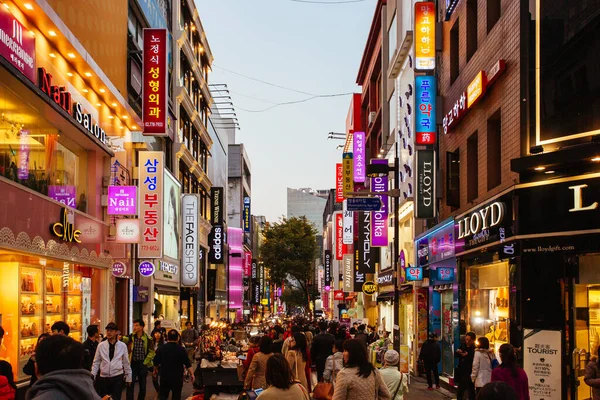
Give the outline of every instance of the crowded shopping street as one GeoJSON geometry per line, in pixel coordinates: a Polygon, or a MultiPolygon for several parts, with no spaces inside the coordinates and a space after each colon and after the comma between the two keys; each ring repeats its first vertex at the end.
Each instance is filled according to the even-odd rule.
{"type": "Polygon", "coordinates": [[[0,0],[0,400],[600,400],[600,0],[0,0]]]}

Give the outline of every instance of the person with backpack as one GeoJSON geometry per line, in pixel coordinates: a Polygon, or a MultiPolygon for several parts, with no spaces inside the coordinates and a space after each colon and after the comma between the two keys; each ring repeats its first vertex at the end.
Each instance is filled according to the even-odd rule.
{"type": "Polygon", "coordinates": [[[123,341],[128,347],[129,358],[131,363],[132,379],[131,383],[127,388],[127,393],[126,400],[134,400],[134,387],[137,379],[139,385],[138,400],[144,400],[146,395],[146,387],[148,370],[154,366],[153,361],[155,354],[152,341],[148,335],[143,330],[145,325],[144,321],[140,319],[136,319],[133,323],[133,333],[123,337],[123,341]]]}
{"type": "Polygon", "coordinates": [[[477,347],[475,351],[471,376],[471,380],[474,382],[476,396],[478,394],[482,387],[491,381],[492,370],[499,364],[492,349],[490,350],[489,340],[485,337],[480,337],[477,342],[477,347]]]}
{"type": "Polygon", "coordinates": [[[398,366],[400,357],[398,352],[394,350],[389,350],[385,353],[384,360],[384,365],[380,371],[382,377],[391,395],[392,395],[391,400],[403,400],[404,393],[408,393],[408,375],[400,372],[398,366]]]}

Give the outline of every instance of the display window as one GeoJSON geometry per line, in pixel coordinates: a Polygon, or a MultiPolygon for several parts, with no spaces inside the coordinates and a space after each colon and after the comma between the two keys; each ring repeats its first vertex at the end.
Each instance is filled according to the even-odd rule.
{"type": "Polygon", "coordinates": [[[486,336],[489,340],[491,345],[497,351],[501,345],[509,341],[509,292],[508,287],[509,281],[508,262],[498,262],[492,264],[467,268],[466,274],[466,303],[465,316],[466,330],[474,332],[479,337],[486,336]]]}
{"type": "Polygon", "coordinates": [[[69,336],[79,341],[85,340],[82,334],[89,324],[100,324],[102,271],[89,267],[37,257],[4,252],[0,256],[0,325],[6,330],[0,351],[0,358],[11,363],[17,380],[23,380],[29,377],[22,372],[23,367],[34,353],[38,338],[43,333],[51,333],[51,326],[58,321],[65,321],[70,327],[69,336]]]}
{"type": "Polygon", "coordinates": [[[154,318],[162,320],[162,327],[177,329],[180,327],[180,296],[173,294],[164,294],[159,292],[155,292],[154,297],[154,318]]]}

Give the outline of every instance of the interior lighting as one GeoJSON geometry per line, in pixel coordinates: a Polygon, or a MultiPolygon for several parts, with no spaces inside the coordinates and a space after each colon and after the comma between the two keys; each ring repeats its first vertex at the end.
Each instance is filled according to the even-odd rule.
{"type": "Polygon", "coordinates": [[[600,162],[600,156],[599,156],[592,158],[591,161],[596,162],[600,162]]]}
{"type": "Polygon", "coordinates": [[[550,171],[545,171],[545,174],[553,174],[556,172],[553,170],[548,170],[550,171]]]}
{"type": "Polygon", "coordinates": [[[67,53],[67,56],[70,58],[74,59],[76,57],[74,53],[67,53]]]}
{"type": "Polygon", "coordinates": [[[107,91],[103,88],[102,88],[100,89],[99,90],[100,93],[104,93],[107,91]]]}
{"type": "Polygon", "coordinates": [[[48,32],[49,36],[54,37],[58,36],[57,35],[57,33],[55,31],[51,30],[48,32]]]}
{"type": "Polygon", "coordinates": [[[35,8],[29,3],[25,3],[24,6],[27,10],[32,10],[35,8]]]}
{"type": "Polygon", "coordinates": [[[6,3],[3,4],[3,5],[7,10],[10,9],[10,6],[6,3]]]}
{"type": "Polygon", "coordinates": [[[96,103],[97,108],[98,107],[101,107],[101,103],[96,103]]]}
{"type": "Polygon", "coordinates": [[[127,115],[123,115],[122,118],[122,119],[126,119],[124,120],[128,119],[128,116],[127,115]]]}
{"type": "Polygon", "coordinates": [[[108,116],[109,119],[113,119],[115,117],[111,115],[108,116]]]}
{"type": "Polygon", "coordinates": [[[89,72],[85,72],[85,76],[90,77],[94,76],[93,75],[93,74],[89,72]]]}
{"type": "Polygon", "coordinates": [[[66,75],[70,77],[74,76],[73,75],[71,72],[67,72],[66,75]]]}
{"type": "Polygon", "coordinates": [[[53,53],[49,53],[49,56],[52,58],[56,58],[56,55],[53,53]]]}
{"type": "Polygon", "coordinates": [[[545,167],[541,166],[537,166],[539,167],[535,167],[534,170],[537,171],[544,171],[545,169],[545,167]]]}
{"type": "Polygon", "coordinates": [[[113,107],[117,107],[117,103],[113,102],[112,105],[113,107]]]}
{"type": "Polygon", "coordinates": [[[90,91],[87,89],[82,89],[82,92],[87,93],[90,91]]]}
{"type": "Polygon", "coordinates": [[[136,130],[139,128],[136,126],[131,127],[136,130]]]}

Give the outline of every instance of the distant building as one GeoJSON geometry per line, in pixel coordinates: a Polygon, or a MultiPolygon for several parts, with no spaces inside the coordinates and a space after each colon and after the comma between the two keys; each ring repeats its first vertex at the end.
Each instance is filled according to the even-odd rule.
{"type": "Polygon", "coordinates": [[[329,194],[329,190],[316,190],[309,188],[301,188],[297,189],[287,188],[287,218],[305,216],[310,221],[320,234],[321,233],[323,221],[323,213],[329,194]]]}

